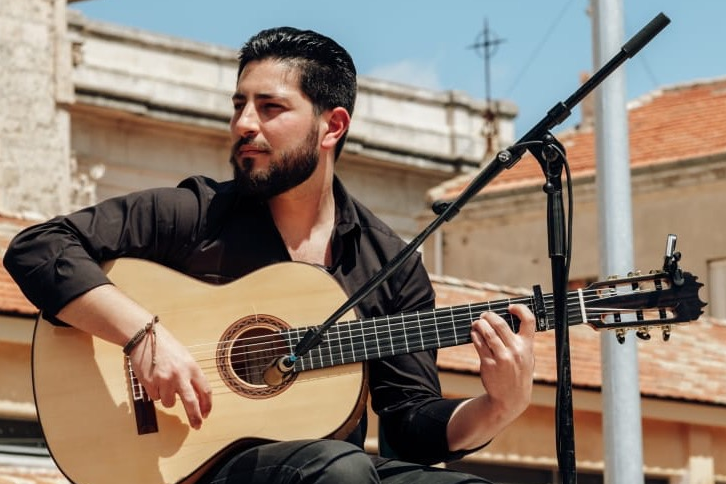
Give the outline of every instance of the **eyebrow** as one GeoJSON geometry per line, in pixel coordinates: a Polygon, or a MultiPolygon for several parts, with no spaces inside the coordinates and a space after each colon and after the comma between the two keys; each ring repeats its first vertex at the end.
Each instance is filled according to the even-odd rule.
{"type": "MultiPolygon", "coordinates": [[[[260,93],[252,96],[256,99],[286,99],[286,97],[281,95],[260,93]]],[[[239,92],[235,92],[232,96],[232,100],[244,100],[248,97],[239,92]]]]}

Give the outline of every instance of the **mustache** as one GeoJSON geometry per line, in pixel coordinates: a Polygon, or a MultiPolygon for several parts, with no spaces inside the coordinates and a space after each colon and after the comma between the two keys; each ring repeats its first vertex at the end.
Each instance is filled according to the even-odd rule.
{"type": "Polygon", "coordinates": [[[234,143],[233,149],[233,153],[236,153],[244,147],[248,147],[256,150],[265,151],[270,151],[271,147],[268,143],[259,141],[254,143],[254,137],[243,137],[234,143]]]}

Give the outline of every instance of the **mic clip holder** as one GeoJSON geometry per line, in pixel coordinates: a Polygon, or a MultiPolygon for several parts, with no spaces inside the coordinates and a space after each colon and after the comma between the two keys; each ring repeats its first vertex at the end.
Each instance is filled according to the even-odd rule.
{"type": "Polygon", "coordinates": [[[280,385],[286,382],[291,378],[294,368],[295,362],[299,359],[298,355],[303,355],[323,342],[322,333],[313,329],[309,329],[295,347],[293,354],[284,356],[276,359],[271,362],[263,372],[263,379],[267,385],[272,386],[280,385]]]}

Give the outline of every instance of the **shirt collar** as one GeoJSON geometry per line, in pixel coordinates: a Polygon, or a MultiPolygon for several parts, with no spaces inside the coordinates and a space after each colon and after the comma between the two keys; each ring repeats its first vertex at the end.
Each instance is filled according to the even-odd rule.
{"type": "Polygon", "coordinates": [[[354,200],[340,181],[337,176],[334,179],[333,187],[336,210],[336,218],[335,229],[336,235],[341,236],[351,233],[351,232],[359,234],[361,225],[355,205],[354,200]]]}
{"type": "Polygon", "coordinates": [[[361,233],[361,224],[356,207],[356,202],[346,189],[340,180],[335,175],[333,184],[333,188],[336,212],[336,217],[335,226],[332,243],[333,257],[333,266],[338,265],[346,254],[354,254],[358,252],[361,233]]]}

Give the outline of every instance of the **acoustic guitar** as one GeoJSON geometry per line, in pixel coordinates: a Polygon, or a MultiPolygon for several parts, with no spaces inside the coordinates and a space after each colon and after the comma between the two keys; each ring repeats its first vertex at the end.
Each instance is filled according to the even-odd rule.
{"type": "MultiPolygon", "coordinates": [[[[233,448],[256,442],[330,437],[342,438],[355,427],[366,405],[366,360],[469,343],[471,322],[483,311],[493,311],[505,317],[515,330],[518,322],[506,311],[511,302],[527,304],[537,316],[537,331],[554,329],[552,296],[536,291],[532,296],[365,319],[347,314],[326,333],[322,343],[296,362],[292,376],[279,385],[267,385],[262,374],[272,361],[289,354],[308,330],[326,320],[347,298],[335,279],[318,267],[292,262],[269,266],[227,285],[209,285],[149,261],[122,258],[105,266],[112,283],[159,317],[162,322],[195,357],[213,388],[214,409],[198,431],[189,427],[182,404],[168,409],[148,398],[119,347],[73,328],[53,325],[40,315],[35,328],[32,352],[33,387],[39,420],[52,457],[68,479],[77,484],[161,484],[191,482],[221,456],[233,448]]],[[[567,295],[568,324],[587,324],[596,329],[615,329],[619,336],[631,328],[645,334],[651,327],[660,327],[667,336],[672,325],[697,320],[704,305],[697,295],[701,285],[691,273],[683,273],[676,284],[668,273],[661,272],[599,282],[567,295]]]]}

